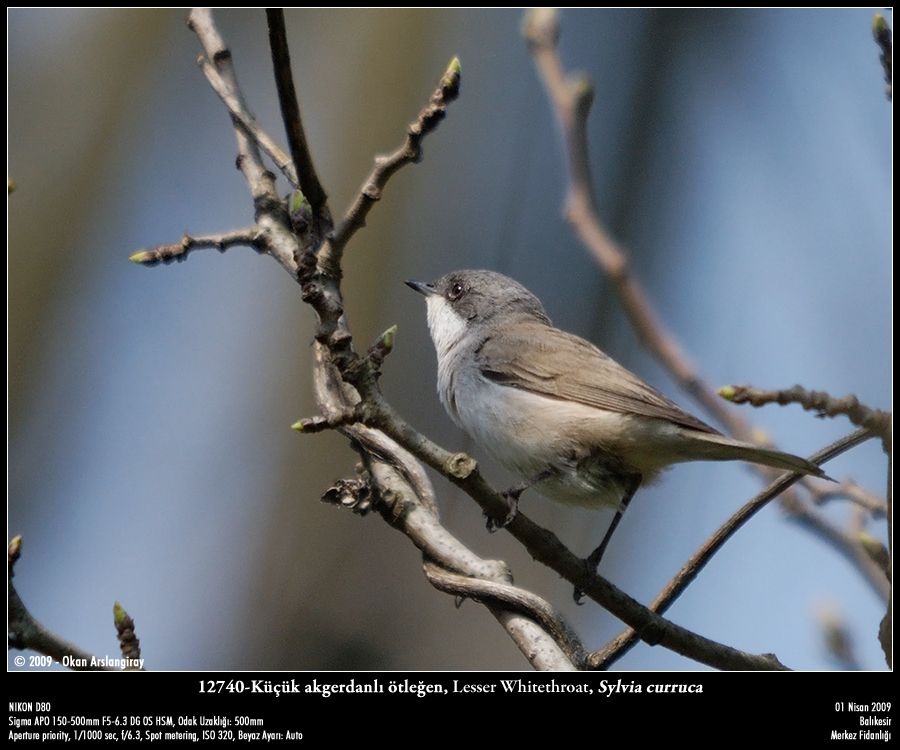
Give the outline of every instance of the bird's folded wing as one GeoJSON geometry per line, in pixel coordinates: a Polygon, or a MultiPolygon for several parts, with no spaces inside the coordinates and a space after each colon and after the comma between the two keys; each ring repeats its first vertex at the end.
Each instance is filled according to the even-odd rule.
{"type": "Polygon", "coordinates": [[[501,336],[488,336],[476,352],[476,362],[483,375],[494,382],[558,399],[578,402],[595,408],[668,420],[686,428],[714,434],[718,431],[684,411],[652,387],[585,340],[542,324],[525,321],[505,327],[501,336]],[[574,362],[580,363],[576,369],[570,365],[574,362]]]}

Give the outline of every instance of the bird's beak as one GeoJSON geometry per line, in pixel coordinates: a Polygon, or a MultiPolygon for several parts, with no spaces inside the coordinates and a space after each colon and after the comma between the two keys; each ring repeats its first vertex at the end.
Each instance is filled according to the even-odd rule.
{"type": "Polygon", "coordinates": [[[429,296],[438,294],[432,283],[427,283],[416,281],[408,280],[404,283],[414,290],[427,297],[429,296]]]}

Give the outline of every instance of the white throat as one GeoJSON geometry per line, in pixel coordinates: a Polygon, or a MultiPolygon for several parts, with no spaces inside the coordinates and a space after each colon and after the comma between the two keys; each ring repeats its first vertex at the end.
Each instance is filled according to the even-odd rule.
{"type": "Polygon", "coordinates": [[[427,319],[429,330],[435,346],[440,361],[460,342],[467,332],[467,321],[457,313],[443,297],[438,295],[430,295],[426,298],[427,304],[427,319]]]}

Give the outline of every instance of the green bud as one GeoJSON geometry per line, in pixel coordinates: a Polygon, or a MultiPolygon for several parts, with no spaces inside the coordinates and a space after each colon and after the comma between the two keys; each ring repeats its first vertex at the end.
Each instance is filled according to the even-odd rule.
{"type": "Polygon", "coordinates": [[[310,207],[311,205],[302,192],[298,189],[291,194],[290,201],[290,209],[291,213],[294,213],[310,207]]]}
{"type": "Polygon", "coordinates": [[[395,324],[385,331],[380,337],[381,343],[386,353],[389,353],[393,349],[395,335],[399,327],[395,324]]]}
{"type": "Polygon", "coordinates": [[[128,616],[127,612],[117,600],[113,605],[114,622],[116,626],[122,626],[128,616]]]}
{"type": "Polygon", "coordinates": [[[128,259],[132,262],[140,265],[155,260],[152,252],[144,250],[140,250],[131,254],[128,259]]]}
{"type": "Polygon", "coordinates": [[[444,93],[445,98],[452,99],[458,95],[460,87],[461,73],[461,66],[459,58],[454,56],[451,60],[440,82],[440,86],[444,93]]]}
{"type": "Polygon", "coordinates": [[[8,557],[14,560],[19,557],[23,540],[21,535],[17,535],[11,539],[8,545],[8,557]]]}

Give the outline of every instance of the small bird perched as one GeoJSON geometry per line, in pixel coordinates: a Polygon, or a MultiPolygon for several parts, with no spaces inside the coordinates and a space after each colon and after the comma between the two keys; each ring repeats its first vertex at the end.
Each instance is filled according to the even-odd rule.
{"type": "Polygon", "coordinates": [[[618,510],[600,546],[587,558],[592,570],[596,568],[623,513],[637,489],[672,463],[701,460],[742,460],[803,474],[825,476],[821,468],[801,457],[731,439],[685,411],[586,340],[553,327],[539,299],[519,283],[499,273],[483,270],[463,270],[450,273],[432,283],[405,282],[426,297],[428,327],[438,355],[438,396],[453,421],[502,464],[524,478],[524,483],[504,493],[511,505],[503,527],[515,516],[519,495],[530,486],[554,501],[596,508],[606,506],[618,510]]]}

